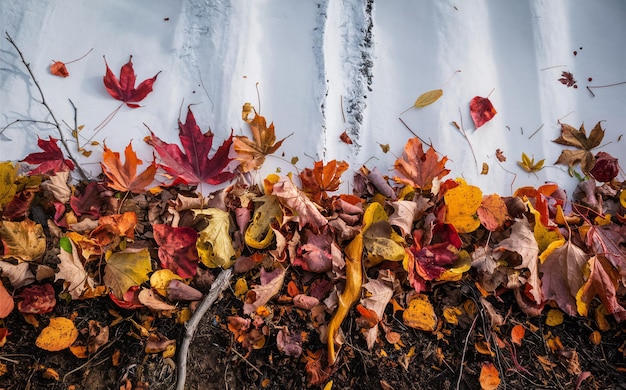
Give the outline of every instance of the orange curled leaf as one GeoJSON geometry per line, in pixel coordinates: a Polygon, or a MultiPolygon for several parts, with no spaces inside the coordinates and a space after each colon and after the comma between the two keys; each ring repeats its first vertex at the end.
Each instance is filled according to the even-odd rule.
{"type": "Polygon", "coordinates": [[[129,191],[135,193],[143,192],[146,187],[151,184],[156,174],[157,166],[154,160],[141,174],[137,175],[137,166],[143,163],[142,160],[138,159],[136,154],[132,147],[132,143],[129,143],[125,150],[125,162],[122,164],[119,153],[111,150],[104,144],[103,160],[101,164],[103,172],[109,180],[108,186],[113,189],[125,192],[129,191]]]}
{"type": "Polygon", "coordinates": [[[525,329],[522,324],[518,324],[513,327],[511,331],[511,341],[517,345],[521,345],[522,339],[524,338],[525,334],[525,329]]]}
{"type": "MultiPolygon", "coordinates": [[[[265,118],[255,112],[255,117],[251,120],[246,120],[250,127],[252,133],[253,139],[243,136],[235,136],[233,143],[233,148],[239,155],[238,160],[241,161],[240,169],[244,172],[248,172],[259,168],[264,163],[266,155],[273,154],[281,146],[284,139],[277,142],[273,123],[267,126],[265,118]]],[[[246,107],[244,105],[244,113],[246,107]]]]}
{"type": "Polygon", "coordinates": [[[448,157],[444,156],[440,161],[432,146],[424,153],[423,146],[418,137],[409,140],[405,146],[403,156],[395,161],[394,168],[402,175],[392,178],[397,182],[407,184],[419,189],[427,190],[432,187],[432,181],[436,178],[440,179],[450,172],[445,166],[448,157]]]}
{"type": "Polygon", "coordinates": [[[314,169],[305,168],[300,174],[300,178],[302,182],[302,189],[314,202],[319,203],[323,200],[328,198],[327,191],[337,191],[339,187],[341,174],[350,166],[344,161],[331,160],[328,164],[324,165],[322,161],[314,162],[314,169]]]}
{"type": "Polygon", "coordinates": [[[489,121],[495,116],[497,112],[488,98],[481,97],[476,95],[470,102],[470,113],[476,128],[477,129],[489,121]]]}
{"type": "Polygon", "coordinates": [[[60,61],[53,61],[53,62],[50,66],[50,73],[55,76],[64,77],[64,78],[69,76],[69,73],[66,67],[65,63],[64,63],[60,61]]]}

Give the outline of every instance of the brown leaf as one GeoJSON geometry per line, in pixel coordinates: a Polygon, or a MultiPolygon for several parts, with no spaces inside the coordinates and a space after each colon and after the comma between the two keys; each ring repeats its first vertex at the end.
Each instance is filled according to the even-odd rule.
{"type": "Polygon", "coordinates": [[[552,141],[562,145],[578,148],[575,150],[563,150],[556,163],[566,165],[570,167],[580,164],[583,173],[588,174],[593,167],[594,163],[594,159],[593,155],[590,151],[600,145],[604,136],[604,131],[601,127],[600,122],[598,122],[587,137],[586,131],[583,123],[579,130],[565,123],[561,123],[561,134],[559,138],[552,141]]]}
{"type": "Polygon", "coordinates": [[[348,144],[353,144],[353,142],[345,130],[340,136],[340,140],[345,143],[348,144]]]}
{"type": "Polygon", "coordinates": [[[421,141],[417,138],[413,138],[408,140],[405,146],[403,156],[395,161],[394,167],[402,176],[393,178],[396,182],[406,184],[424,190],[429,190],[432,186],[432,181],[436,178],[440,179],[445,176],[450,172],[445,166],[448,157],[444,156],[440,161],[432,146],[424,153],[421,141]]]}
{"type": "Polygon", "coordinates": [[[4,251],[1,259],[14,258],[20,261],[29,261],[36,260],[44,254],[46,247],[46,239],[44,234],[42,225],[36,223],[28,219],[19,222],[3,221],[0,226],[0,239],[4,247],[4,251]]]}
{"type": "Polygon", "coordinates": [[[327,219],[321,214],[316,205],[306,195],[296,188],[292,181],[288,178],[283,178],[273,186],[272,192],[279,200],[281,204],[290,209],[293,215],[284,217],[283,223],[290,220],[297,221],[301,231],[308,223],[314,230],[318,230],[323,226],[328,224],[327,219]]]}
{"type": "Polygon", "coordinates": [[[560,78],[557,80],[568,87],[572,87],[577,88],[576,81],[572,73],[568,71],[563,71],[560,78]]]}
{"type": "Polygon", "coordinates": [[[500,196],[496,194],[483,196],[483,197],[480,207],[477,210],[478,217],[482,225],[490,231],[494,231],[501,227],[508,217],[508,214],[506,205],[500,196]]]}
{"type": "Polygon", "coordinates": [[[319,204],[324,200],[328,198],[327,192],[337,191],[341,182],[340,179],[343,172],[348,169],[349,164],[343,161],[332,160],[325,165],[320,161],[315,162],[313,169],[306,168],[299,174],[302,184],[302,189],[313,201],[319,204]]]}
{"type": "Polygon", "coordinates": [[[248,172],[259,168],[264,163],[266,155],[273,154],[281,146],[284,139],[277,141],[275,135],[274,124],[272,123],[267,127],[265,118],[255,112],[255,117],[251,120],[246,120],[250,127],[253,138],[251,139],[245,136],[235,136],[233,142],[233,148],[239,155],[238,160],[241,161],[240,169],[244,172],[248,172]]]}
{"type": "Polygon", "coordinates": [[[613,314],[617,321],[626,320],[626,309],[620,305],[617,298],[618,274],[603,255],[598,255],[591,258],[587,263],[590,271],[589,276],[578,292],[576,297],[578,312],[581,315],[586,316],[590,305],[593,298],[597,296],[603,304],[609,313],[613,314]]]}
{"type": "Polygon", "coordinates": [[[151,184],[156,173],[157,166],[154,160],[142,173],[137,176],[137,166],[143,163],[137,156],[132,147],[132,143],[129,143],[125,150],[125,161],[123,165],[120,159],[120,154],[111,150],[104,143],[104,150],[101,165],[103,172],[109,180],[109,187],[119,191],[138,193],[143,192],[146,187],[151,184]]]}
{"type": "MultiPolygon", "coordinates": [[[[249,314],[254,312],[260,306],[264,305],[274,296],[279,292],[283,285],[285,277],[285,270],[279,267],[277,272],[271,280],[264,284],[255,286],[249,291],[253,291],[254,300],[244,303],[244,314],[249,314]]],[[[266,272],[262,270],[261,273],[266,272]]]]}
{"type": "Polygon", "coordinates": [[[0,279],[0,319],[6,318],[12,311],[14,307],[14,301],[12,296],[8,292],[0,279]]]}

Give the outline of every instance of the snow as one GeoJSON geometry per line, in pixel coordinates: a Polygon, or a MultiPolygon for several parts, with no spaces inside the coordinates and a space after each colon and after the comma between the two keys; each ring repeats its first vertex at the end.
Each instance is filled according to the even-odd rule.
{"type": "MultiPolygon", "coordinates": [[[[584,87],[626,81],[623,64],[626,57],[626,3],[620,0],[568,0],[368,1],[213,0],[155,1],[5,0],[0,3],[0,26],[14,38],[32,68],[55,115],[72,126],[75,115],[68,98],[77,106],[77,123],[86,125],[80,136],[106,142],[109,148],[121,152],[130,139],[144,162],[152,159],[152,151],[143,141],[150,129],[167,142],[177,142],[177,117],[191,103],[200,128],[216,133],[216,146],[231,133],[249,135],[240,107],[249,101],[275,126],[278,139],[291,135],[274,158],[269,158],[257,179],[269,173],[296,171],[288,162],[298,156],[297,169],[311,167],[314,160],[346,159],[354,170],[365,164],[393,175],[393,163],[412,135],[397,117],[423,92],[442,87],[444,96],[429,107],[409,110],[401,116],[409,128],[450,158],[451,177],[462,177],[487,193],[509,194],[517,187],[555,181],[571,192],[577,183],[562,166],[553,166],[563,147],[550,141],[559,136],[559,121],[578,127],[584,122],[588,131],[600,120],[606,130],[604,150],[623,161],[626,155],[620,136],[624,131],[626,85],[594,90],[595,97],[584,87]],[[103,89],[104,55],[115,74],[132,53],[138,82],[161,71],[152,92],[137,110],[123,107],[99,133],[92,131],[120,104],[103,89]],[[475,96],[489,96],[499,114],[481,128],[475,130],[469,114],[469,101],[475,96]],[[67,66],[71,76],[65,79],[48,74],[50,60],[71,61],[93,48],[91,55],[67,66]],[[522,152],[546,162],[546,168],[536,174],[525,173],[517,164],[522,152]],[[563,71],[573,72],[579,88],[568,88],[557,81],[563,71]],[[475,152],[477,165],[465,137],[451,122],[462,123],[475,152]],[[352,145],[343,144],[338,137],[345,130],[354,141],[352,145]],[[508,159],[498,164],[494,154],[499,147],[508,159]],[[487,175],[480,174],[483,161],[491,167],[487,175]],[[389,144],[391,151],[384,154],[379,144],[389,144]]],[[[3,38],[0,44],[0,129],[16,119],[49,120],[38,101],[39,95],[14,49],[3,38]]],[[[37,149],[36,137],[56,136],[55,131],[42,124],[22,122],[7,128],[0,136],[0,160],[19,160],[37,149]]],[[[95,147],[91,158],[79,158],[93,175],[98,175],[101,150],[95,147]]]]}

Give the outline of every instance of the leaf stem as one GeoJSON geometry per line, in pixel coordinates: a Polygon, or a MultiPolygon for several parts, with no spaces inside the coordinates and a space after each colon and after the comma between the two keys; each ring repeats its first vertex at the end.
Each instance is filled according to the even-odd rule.
{"type": "Polygon", "coordinates": [[[88,52],[79,58],[76,59],[68,62],[63,63],[65,64],[65,65],[76,62],[84,58],[88,55],[93,51],[93,48],[91,48],[88,52]]]}

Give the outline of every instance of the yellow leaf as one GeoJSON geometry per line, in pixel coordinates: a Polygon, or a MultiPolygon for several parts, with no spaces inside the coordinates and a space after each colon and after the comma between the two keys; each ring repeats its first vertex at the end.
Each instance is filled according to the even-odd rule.
{"type": "Polygon", "coordinates": [[[620,193],[620,198],[619,196],[621,206],[624,208],[626,208],[626,190],[622,190],[620,193]]]}
{"type": "Polygon", "coordinates": [[[71,346],[78,337],[78,331],[72,321],[63,317],[50,318],[50,324],[45,328],[42,331],[36,340],[37,347],[51,352],[60,351],[71,346]]]}
{"type": "Polygon", "coordinates": [[[439,281],[457,281],[461,279],[464,273],[471,269],[471,263],[472,259],[470,254],[465,250],[460,250],[451,268],[445,270],[436,280],[439,281]]]}
{"type": "Polygon", "coordinates": [[[458,320],[458,316],[463,314],[463,312],[457,307],[446,307],[443,311],[443,316],[446,322],[453,325],[458,325],[459,321],[458,320]]]}
{"type": "Polygon", "coordinates": [[[494,356],[495,354],[491,349],[491,347],[489,343],[483,340],[484,341],[479,341],[474,344],[475,348],[478,353],[485,355],[494,356]]]}
{"type": "Polygon", "coordinates": [[[437,89],[428,91],[420,95],[416,100],[413,107],[420,108],[430,105],[435,102],[442,97],[443,93],[442,89],[437,89]]]}
{"type": "Polygon", "coordinates": [[[547,316],[545,321],[546,325],[550,326],[552,327],[557,326],[563,323],[563,312],[557,309],[552,309],[548,311],[547,316]]]}
{"type": "Polygon", "coordinates": [[[144,282],[149,280],[148,275],[152,270],[150,255],[148,249],[145,248],[139,251],[128,251],[113,253],[108,259],[105,267],[104,282],[108,287],[112,289],[113,294],[119,299],[123,297],[124,293],[131,287],[140,285],[144,282]]]}
{"type": "Polygon", "coordinates": [[[230,213],[216,208],[208,208],[210,209],[192,210],[195,216],[204,215],[208,216],[209,225],[200,232],[196,245],[199,256],[203,264],[210,268],[215,268],[220,267],[225,268],[229,268],[232,264],[236,255],[229,232],[230,224],[230,213]]]}
{"type": "Polygon", "coordinates": [[[270,245],[274,237],[274,232],[271,228],[271,223],[282,218],[282,210],[276,196],[266,195],[255,200],[263,202],[255,211],[251,222],[245,232],[245,241],[247,245],[256,249],[263,249],[270,245]]]}
{"type": "Polygon", "coordinates": [[[532,159],[528,157],[525,153],[522,153],[522,161],[518,162],[518,163],[525,171],[530,172],[532,173],[537,172],[542,169],[545,161],[545,159],[540,160],[535,163],[534,158],[534,156],[532,159]]]}
{"type": "Polygon", "coordinates": [[[42,256],[46,249],[46,240],[42,226],[28,219],[20,222],[2,221],[0,227],[0,238],[4,247],[4,252],[0,258],[8,258],[12,257],[20,261],[30,261],[35,260],[42,256]]]}
{"type": "Polygon", "coordinates": [[[482,191],[477,186],[468,185],[463,179],[457,179],[458,186],[447,191],[444,196],[444,199],[447,209],[444,222],[451,224],[456,228],[459,233],[469,233],[475,231],[480,225],[480,221],[476,213],[482,202],[482,191]]]}
{"type": "Polygon", "coordinates": [[[0,210],[7,204],[12,200],[16,193],[17,189],[15,182],[17,176],[18,168],[10,161],[0,163],[0,210]]]}
{"type": "Polygon", "coordinates": [[[542,264],[548,256],[555,250],[559,248],[565,244],[565,240],[558,229],[549,229],[540,222],[541,217],[540,212],[535,209],[529,201],[526,202],[529,211],[535,215],[535,223],[533,233],[539,249],[539,258],[542,264]]]}
{"type": "Polygon", "coordinates": [[[500,378],[499,373],[495,366],[491,362],[487,362],[482,365],[479,379],[480,385],[482,390],[496,390],[501,382],[500,378]]]}
{"type": "Polygon", "coordinates": [[[236,281],[234,290],[234,294],[236,297],[240,297],[244,295],[248,292],[248,287],[246,279],[243,277],[241,278],[240,278],[236,281]]]}
{"type": "Polygon", "coordinates": [[[406,326],[422,330],[433,332],[436,328],[437,322],[437,318],[432,305],[429,301],[427,296],[423,294],[417,294],[410,302],[408,308],[403,313],[403,320],[406,326]]]}
{"type": "Polygon", "coordinates": [[[165,297],[167,294],[167,288],[171,280],[183,280],[181,277],[169,269],[159,269],[153,273],[150,277],[150,286],[160,294],[160,295],[165,297]]]}

